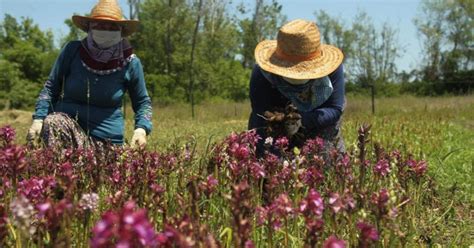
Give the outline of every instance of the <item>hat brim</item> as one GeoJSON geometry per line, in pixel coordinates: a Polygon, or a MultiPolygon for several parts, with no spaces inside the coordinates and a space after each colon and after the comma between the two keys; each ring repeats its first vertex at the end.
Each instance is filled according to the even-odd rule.
{"type": "Polygon", "coordinates": [[[90,22],[106,22],[115,23],[121,26],[122,26],[122,37],[126,37],[130,35],[138,30],[139,22],[140,21],[134,20],[114,20],[110,19],[96,18],[84,16],[74,15],[72,18],[73,23],[79,28],[85,32],[88,32],[90,22]]]}
{"type": "Polygon", "coordinates": [[[341,50],[331,45],[321,44],[321,55],[313,59],[305,61],[300,61],[298,62],[283,60],[274,55],[277,47],[277,40],[267,40],[259,43],[255,50],[255,58],[258,65],[266,71],[289,78],[296,79],[311,79],[320,78],[328,75],[337,69],[343,61],[344,56],[341,50]]]}

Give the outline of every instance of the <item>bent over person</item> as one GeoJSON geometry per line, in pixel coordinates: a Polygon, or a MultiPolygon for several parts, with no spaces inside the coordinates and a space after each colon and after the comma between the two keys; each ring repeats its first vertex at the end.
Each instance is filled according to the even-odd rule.
{"type": "Polygon", "coordinates": [[[321,44],[319,29],[315,23],[303,20],[294,20],[282,26],[277,35],[277,40],[268,40],[260,42],[255,49],[256,64],[253,69],[250,81],[250,97],[252,110],[248,125],[249,129],[255,129],[262,139],[257,148],[260,155],[263,148],[263,143],[268,136],[286,136],[295,141],[297,134],[302,139],[301,143],[310,138],[319,137],[324,139],[326,151],[335,148],[340,151],[344,151],[344,144],[340,134],[339,126],[345,103],[344,77],[342,64],[343,56],[341,50],[331,45],[321,44]]]}
{"type": "Polygon", "coordinates": [[[138,21],[124,19],[119,5],[116,0],[100,0],[92,10],[89,17],[74,15],[72,19],[75,25],[87,33],[87,37],[80,41],[72,41],[65,45],[55,63],[37,101],[32,125],[28,132],[27,139],[30,143],[39,139],[46,145],[52,147],[73,147],[77,148],[102,146],[106,143],[119,144],[124,143],[124,117],[122,111],[122,102],[125,92],[129,93],[135,115],[135,129],[131,142],[132,146],[144,146],[146,142],[146,135],[150,133],[152,126],[151,118],[152,112],[150,98],[147,93],[141,61],[133,53],[133,49],[128,41],[124,38],[132,34],[138,28],[138,21]]]}

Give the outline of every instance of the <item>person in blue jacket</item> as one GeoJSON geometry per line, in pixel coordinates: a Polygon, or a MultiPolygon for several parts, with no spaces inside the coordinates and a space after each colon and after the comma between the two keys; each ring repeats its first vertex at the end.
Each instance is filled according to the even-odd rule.
{"type": "Polygon", "coordinates": [[[87,37],[80,41],[72,41],[65,45],[56,61],[46,82],[38,97],[33,118],[33,123],[27,134],[27,140],[31,145],[40,139],[46,146],[63,148],[70,147],[78,148],[103,146],[107,143],[124,144],[124,117],[122,111],[122,102],[125,92],[129,93],[135,115],[135,125],[131,146],[146,146],[146,137],[152,130],[152,110],[150,97],[147,92],[142,65],[130,44],[125,38],[137,30],[138,21],[123,19],[122,11],[116,0],[100,0],[92,10],[89,17],[74,15],[72,19],[74,24],[87,33],[87,37]]]}
{"type": "Polygon", "coordinates": [[[314,22],[299,19],[290,22],[281,27],[277,36],[277,40],[266,40],[259,43],[255,50],[256,65],[254,66],[250,81],[250,96],[252,112],[251,112],[248,125],[249,129],[256,129],[261,139],[257,149],[261,155],[265,140],[269,143],[268,134],[269,118],[279,118],[271,115],[274,110],[284,114],[290,104],[296,108],[296,115],[291,118],[283,117],[279,119],[284,123],[285,136],[290,138],[298,133],[304,133],[304,139],[319,137],[323,139],[326,148],[335,148],[340,151],[344,151],[344,144],[340,134],[339,126],[345,103],[345,92],[343,66],[343,54],[341,50],[331,45],[321,44],[319,29],[314,22]]]}

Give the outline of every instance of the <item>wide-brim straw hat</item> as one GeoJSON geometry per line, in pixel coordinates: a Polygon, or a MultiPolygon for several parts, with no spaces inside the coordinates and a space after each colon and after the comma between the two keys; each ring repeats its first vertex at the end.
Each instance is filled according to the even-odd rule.
{"type": "Polygon", "coordinates": [[[128,20],[123,17],[122,11],[117,1],[118,0],[99,0],[99,2],[92,8],[90,16],[86,16],[74,15],[72,17],[73,23],[83,31],[88,32],[90,22],[109,22],[119,24],[122,28],[122,36],[125,37],[130,35],[138,29],[139,21],[135,20],[128,20]]]}
{"type": "Polygon", "coordinates": [[[263,70],[285,77],[295,79],[314,79],[326,76],[337,69],[342,62],[344,57],[342,51],[336,47],[325,44],[321,44],[318,26],[314,22],[298,19],[286,24],[280,28],[277,36],[277,40],[266,40],[259,43],[255,50],[255,58],[257,63],[263,70]]]}

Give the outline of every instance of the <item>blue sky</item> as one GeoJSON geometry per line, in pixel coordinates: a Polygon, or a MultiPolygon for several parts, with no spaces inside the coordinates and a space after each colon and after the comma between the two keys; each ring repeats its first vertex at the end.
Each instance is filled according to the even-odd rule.
{"type": "MultiPolygon", "coordinates": [[[[416,29],[413,23],[413,19],[418,12],[418,7],[420,0],[279,0],[283,7],[283,14],[287,15],[289,20],[299,18],[314,20],[314,11],[324,10],[332,16],[336,16],[348,22],[352,22],[356,13],[360,10],[367,12],[371,17],[376,25],[380,25],[384,22],[387,21],[395,27],[399,29],[399,43],[405,52],[401,58],[397,60],[397,65],[400,70],[414,68],[419,61],[421,47],[417,35],[416,29]]],[[[0,13],[1,19],[7,13],[17,18],[24,16],[32,18],[43,29],[48,29],[52,30],[57,38],[68,33],[68,29],[64,22],[65,19],[70,18],[73,13],[88,13],[97,0],[0,0],[0,13]]],[[[127,0],[119,0],[124,12],[128,14],[128,9],[126,4],[127,0]]],[[[252,5],[255,0],[233,0],[234,3],[244,2],[245,4],[252,5]]]]}

